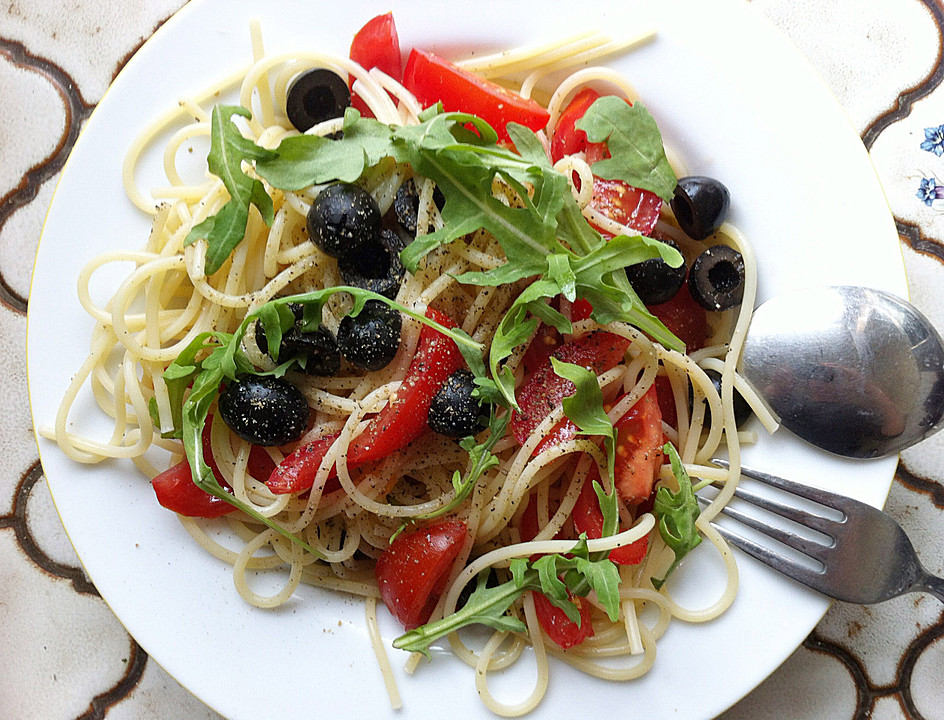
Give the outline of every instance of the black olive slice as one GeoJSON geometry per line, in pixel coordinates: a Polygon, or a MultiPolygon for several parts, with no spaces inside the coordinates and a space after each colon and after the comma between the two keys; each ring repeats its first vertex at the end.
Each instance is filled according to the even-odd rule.
{"type": "Polygon", "coordinates": [[[704,176],[691,176],[680,178],[670,205],[681,229],[690,237],[697,240],[703,240],[715,232],[723,223],[728,211],[731,196],[726,186],[712,178],[704,176]]]}
{"type": "Polygon", "coordinates": [[[745,270],[742,255],[735,250],[725,245],[717,245],[709,248],[696,258],[692,265],[688,280],[691,295],[699,305],[710,311],[721,311],[738,305],[742,302],[745,279],[745,270]]]}
{"type": "Polygon", "coordinates": [[[369,370],[379,370],[389,364],[395,356],[399,348],[402,321],[399,312],[377,300],[369,300],[357,317],[347,316],[342,319],[339,325],[337,339],[340,352],[353,365],[369,370]]]}
{"type": "MultiPolygon", "coordinates": [[[[675,269],[660,258],[653,258],[627,267],[626,272],[628,279],[642,302],[646,305],[655,305],[667,302],[673,298],[685,282],[687,269],[684,263],[675,269]]],[[[678,244],[667,238],[658,238],[675,249],[679,250],[678,244]]]]}
{"type": "Polygon", "coordinates": [[[381,229],[381,214],[377,203],[369,193],[359,186],[346,183],[337,183],[327,187],[317,196],[307,215],[307,227],[311,241],[325,253],[336,258],[349,257],[355,259],[363,246],[379,237],[381,229]]]}
{"type": "Polygon", "coordinates": [[[343,116],[346,108],[350,105],[350,93],[346,80],[330,70],[318,68],[306,72],[293,81],[287,93],[286,110],[289,120],[296,129],[303,132],[323,121],[343,116]]]}
{"type": "Polygon", "coordinates": [[[306,431],[309,418],[309,408],[306,398],[294,385],[283,379],[270,376],[255,376],[249,375],[229,384],[220,394],[218,400],[219,414],[232,431],[241,438],[255,445],[278,446],[298,440],[306,431]]]}
{"type": "Polygon", "coordinates": [[[475,388],[474,376],[469,370],[461,369],[449,376],[444,384],[433,397],[428,416],[428,425],[433,431],[451,437],[459,438],[474,434],[483,427],[480,421],[482,410],[479,400],[472,395],[475,388]]]}

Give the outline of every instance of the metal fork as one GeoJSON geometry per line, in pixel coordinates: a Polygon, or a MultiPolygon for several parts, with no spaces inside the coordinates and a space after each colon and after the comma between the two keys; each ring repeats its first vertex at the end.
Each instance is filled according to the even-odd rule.
{"type": "MultiPolygon", "coordinates": [[[[904,531],[893,518],[883,511],[851,498],[813,488],[751,468],[741,467],[743,475],[820,505],[815,513],[766,497],[739,486],[735,493],[736,497],[820,534],[803,533],[770,524],[729,505],[722,512],[758,532],[791,548],[806,559],[789,552],[778,552],[716,523],[711,523],[728,542],[780,572],[830,597],[857,604],[873,604],[913,592],[929,592],[944,603],[944,579],[931,574],[922,567],[911,543],[904,531]]],[[[712,459],[713,463],[729,468],[726,460],[712,459]]],[[[710,501],[699,497],[704,504],[710,501]]]]}

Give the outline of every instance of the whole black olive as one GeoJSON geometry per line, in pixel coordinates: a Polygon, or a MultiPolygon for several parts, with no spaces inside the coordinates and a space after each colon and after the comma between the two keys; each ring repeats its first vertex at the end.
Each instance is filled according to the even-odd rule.
{"type": "MultiPolygon", "coordinates": [[[[288,303],[296,321],[294,326],[284,333],[279,347],[278,360],[282,362],[295,357],[308,375],[332,376],[337,374],[340,369],[340,356],[335,337],[328,329],[320,325],[315,330],[306,332],[301,331],[304,308],[301,303],[288,303]]],[[[268,340],[262,324],[257,322],[255,329],[255,338],[257,346],[271,357],[273,354],[268,346],[268,340]]]]}
{"type": "MultiPolygon", "coordinates": [[[[401,227],[414,237],[417,232],[417,222],[419,203],[419,193],[412,177],[399,187],[395,196],[393,207],[395,216],[401,227]]],[[[440,211],[445,204],[445,198],[438,186],[433,193],[433,200],[440,211]]]]}
{"type": "Polygon", "coordinates": [[[721,311],[740,304],[742,300],[745,280],[745,271],[743,257],[736,250],[724,245],[717,245],[709,248],[696,258],[692,265],[688,280],[691,295],[699,305],[710,311],[721,311]]]}
{"type": "Polygon", "coordinates": [[[278,446],[298,440],[306,431],[309,418],[309,407],[305,396],[294,386],[284,379],[271,376],[256,376],[250,375],[241,378],[229,384],[220,394],[218,400],[219,414],[232,431],[241,438],[255,445],[278,446]]]}
{"type": "Polygon", "coordinates": [[[399,346],[402,323],[400,313],[379,300],[368,300],[361,312],[356,317],[346,316],[340,322],[337,337],[340,352],[348,361],[357,366],[369,370],[379,370],[389,364],[397,353],[399,346]]]}
{"type": "MultiPolygon", "coordinates": [[[[736,427],[740,428],[751,416],[753,412],[750,406],[735,388],[733,392],[733,407],[736,427]]],[[[705,372],[720,395],[721,391],[721,374],[715,370],[708,368],[705,372]]],[[[706,402],[704,421],[705,426],[711,425],[711,413],[710,408],[706,402]]],[[[693,402],[693,392],[691,386],[689,386],[689,405],[691,409],[693,402]]]]}
{"type": "MultiPolygon", "coordinates": [[[[653,258],[627,267],[626,274],[634,290],[645,305],[654,305],[667,302],[675,296],[685,281],[687,270],[684,261],[678,268],[673,268],[660,258],[653,258]]],[[[669,238],[659,239],[679,251],[678,245],[669,238]]]]}
{"type": "Polygon", "coordinates": [[[703,240],[716,231],[724,221],[729,208],[730,194],[726,186],[712,178],[704,176],[690,176],[680,178],[670,205],[682,230],[690,237],[697,240],[703,240]]]}
{"type": "Polygon", "coordinates": [[[356,185],[345,183],[337,183],[327,187],[317,196],[307,215],[307,227],[311,241],[325,253],[336,258],[349,257],[355,259],[363,246],[379,237],[381,229],[381,214],[377,203],[367,191],[356,185]]]}
{"type": "Polygon", "coordinates": [[[451,437],[463,437],[474,434],[483,427],[480,421],[482,410],[479,400],[472,395],[475,388],[473,373],[465,369],[460,369],[449,376],[444,384],[433,397],[428,416],[428,426],[436,432],[451,437]]]}
{"type": "Polygon", "coordinates": [[[339,260],[339,271],[345,284],[369,290],[391,299],[395,298],[406,271],[399,256],[406,243],[393,231],[384,229],[376,241],[366,243],[356,257],[346,256],[339,260]]]}
{"type": "Polygon", "coordinates": [[[318,68],[306,72],[293,81],[287,93],[286,112],[291,123],[298,131],[303,132],[323,121],[343,116],[346,108],[350,105],[350,93],[346,80],[330,70],[318,68]]]}

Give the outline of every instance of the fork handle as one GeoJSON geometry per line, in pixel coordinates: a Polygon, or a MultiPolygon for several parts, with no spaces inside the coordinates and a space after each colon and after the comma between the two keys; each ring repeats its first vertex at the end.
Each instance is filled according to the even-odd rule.
{"type": "Polygon", "coordinates": [[[933,575],[925,571],[921,579],[917,585],[921,586],[914,589],[922,590],[930,593],[937,597],[940,601],[944,602],[944,578],[933,575]]]}

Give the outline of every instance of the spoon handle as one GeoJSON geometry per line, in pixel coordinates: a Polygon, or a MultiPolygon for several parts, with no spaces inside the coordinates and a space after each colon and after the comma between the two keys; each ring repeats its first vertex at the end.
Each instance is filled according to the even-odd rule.
{"type": "Polygon", "coordinates": [[[944,602],[944,578],[939,577],[925,571],[923,578],[919,581],[917,589],[925,591],[932,594],[937,597],[940,601],[944,602]]]}

